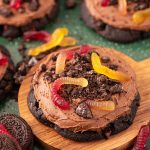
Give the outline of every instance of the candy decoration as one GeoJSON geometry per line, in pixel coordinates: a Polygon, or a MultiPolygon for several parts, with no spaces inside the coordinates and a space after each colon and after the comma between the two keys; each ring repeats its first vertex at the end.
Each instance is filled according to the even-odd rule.
{"type": "Polygon", "coordinates": [[[144,150],[145,149],[145,145],[147,140],[150,133],[150,129],[149,125],[146,125],[142,126],[138,134],[136,141],[132,150],[144,150]]]}
{"type": "Polygon", "coordinates": [[[63,52],[59,54],[57,58],[56,64],[56,68],[55,73],[58,74],[59,74],[64,71],[66,59],[66,54],[67,53],[63,52]]]}
{"type": "Polygon", "coordinates": [[[87,104],[93,108],[96,109],[108,111],[114,111],[115,109],[115,103],[112,101],[94,101],[90,100],[85,102],[87,103],[87,104]]]}
{"type": "Polygon", "coordinates": [[[18,149],[18,150],[22,150],[22,149],[19,143],[9,132],[5,127],[4,125],[0,124],[0,134],[5,134],[6,135],[17,145],[18,149]]]}
{"type": "Polygon", "coordinates": [[[76,45],[77,42],[75,38],[71,37],[65,37],[60,44],[61,47],[64,47],[76,45]]]}
{"type": "Polygon", "coordinates": [[[110,4],[110,0],[102,0],[101,5],[101,6],[106,7],[110,4]]]}
{"type": "Polygon", "coordinates": [[[59,108],[64,110],[69,109],[69,103],[64,100],[66,99],[64,99],[57,93],[61,86],[65,84],[69,84],[78,85],[84,87],[86,87],[88,85],[88,81],[84,78],[73,78],[67,77],[63,77],[61,78],[60,78],[54,81],[54,82],[51,89],[52,97],[51,95],[52,100],[56,106],[60,107],[59,108]]]}
{"type": "Polygon", "coordinates": [[[79,51],[80,54],[82,55],[88,53],[91,49],[91,47],[87,45],[82,45],[79,51]]]}
{"type": "MultiPolygon", "coordinates": [[[[75,52],[73,51],[67,51],[69,52],[64,52],[59,54],[57,58],[56,64],[56,68],[55,73],[58,74],[59,74],[64,71],[65,65],[66,60],[71,60],[72,59],[75,52]]],[[[91,48],[87,45],[83,45],[83,47],[82,45],[79,51],[75,51],[78,53],[82,55],[86,54],[90,49],[91,48]]]]}
{"type": "MultiPolygon", "coordinates": [[[[83,45],[81,46],[79,51],[76,51],[76,53],[78,53],[82,55],[86,54],[87,53],[91,50],[91,47],[87,45],[83,45]]],[[[73,51],[68,51],[67,54],[67,58],[65,59],[70,60],[73,58],[75,52],[73,51]]]]}
{"type": "Polygon", "coordinates": [[[149,19],[150,19],[150,8],[147,9],[135,12],[133,15],[133,22],[136,24],[141,24],[145,21],[149,19]]]}
{"type": "Polygon", "coordinates": [[[36,48],[30,49],[28,54],[32,56],[35,56],[41,53],[46,52],[46,51],[51,49],[55,47],[60,45],[60,44],[64,38],[64,36],[68,35],[68,29],[66,28],[59,28],[55,30],[51,37],[51,40],[47,43],[40,46],[36,48]]]}
{"type": "Polygon", "coordinates": [[[7,65],[8,61],[7,57],[0,53],[0,65],[3,66],[7,65]]]}
{"type": "Polygon", "coordinates": [[[118,2],[119,10],[122,15],[126,15],[127,13],[127,0],[118,0],[118,2]]]}
{"type": "Polygon", "coordinates": [[[11,8],[16,9],[16,10],[20,8],[22,4],[22,0],[11,0],[10,5],[11,8]]]}
{"type": "Polygon", "coordinates": [[[23,37],[25,41],[38,40],[45,42],[46,42],[50,41],[50,37],[51,37],[49,33],[44,31],[28,31],[24,33],[23,37]]]}
{"type": "Polygon", "coordinates": [[[131,78],[129,76],[121,72],[112,70],[112,69],[107,68],[109,67],[104,66],[101,64],[99,56],[95,53],[92,53],[91,60],[94,71],[100,74],[102,74],[112,79],[122,81],[127,81],[131,78]]]}

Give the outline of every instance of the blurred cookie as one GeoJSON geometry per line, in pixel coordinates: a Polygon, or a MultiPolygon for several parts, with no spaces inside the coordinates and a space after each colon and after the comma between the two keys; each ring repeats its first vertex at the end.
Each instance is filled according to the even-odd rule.
{"type": "Polygon", "coordinates": [[[136,41],[145,38],[150,37],[150,23],[149,19],[145,20],[141,23],[137,23],[139,24],[133,22],[133,18],[134,14],[140,11],[144,11],[148,9],[150,9],[150,3],[149,1],[145,2],[144,0],[139,0],[133,1],[135,0],[130,0],[130,2],[127,1],[129,0],[125,0],[127,4],[128,5],[125,5],[126,9],[125,10],[126,14],[122,15],[122,14],[119,10],[119,5],[120,5],[124,5],[124,3],[122,4],[120,0],[120,4],[118,4],[118,0],[92,0],[94,1],[83,0],[81,7],[81,16],[87,26],[91,28],[101,35],[107,39],[112,41],[126,43],[136,41]]]}
{"type": "Polygon", "coordinates": [[[31,150],[33,143],[33,135],[32,131],[30,127],[26,122],[25,120],[18,116],[13,114],[4,114],[0,116],[0,124],[4,125],[8,131],[19,143],[23,150],[31,150]]]}
{"type": "Polygon", "coordinates": [[[5,134],[0,134],[0,146],[1,150],[21,150],[21,148],[17,146],[17,145],[11,138],[11,137],[5,134]]]}
{"type": "Polygon", "coordinates": [[[0,8],[0,27],[1,31],[0,34],[5,37],[8,38],[14,38],[21,35],[25,32],[31,30],[38,30],[47,25],[56,15],[58,11],[58,4],[57,0],[30,0],[32,1],[26,0],[17,1],[9,0],[0,0],[1,5],[0,8]]]}
{"type": "Polygon", "coordinates": [[[11,91],[13,86],[14,80],[13,82],[13,77],[15,70],[14,64],[13,63],[11,59],[11,57],[8,51],[4,46],[0,45],[0,95],[1,99],[0,100],[4,99],[7,93],[11,91]]]}

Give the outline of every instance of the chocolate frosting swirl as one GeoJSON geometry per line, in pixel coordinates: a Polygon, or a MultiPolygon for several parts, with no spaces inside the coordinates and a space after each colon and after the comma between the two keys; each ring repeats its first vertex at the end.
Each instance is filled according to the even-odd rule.
{"type": "MultiPolygon", "coordinates": [[[[81,132],[89,130],[94,131],[99,131],[103,128],[105,127],[111,122],[124,115],[128,114],[131,110],[130,106],[137,92],[136,79],[135,73],[132,69],[124,60],[120,59],[116,53],[114,53],[112,49],[94,46],[91,46],[92,50],[96,52],[101,56],[109,56],[112,62],[118,65],[119,66],[118,70],[123,72],[127,74],[131,77],[131,80],[122,83],[122,87],[125,92],[126,90],[126,93],[117,94],[112,97],[112,99],[114,102],[117,100],[116,108],[115,110],[111,112],[99,110],[96,110],[92,109],[93,118],[89,119],[86,119],[77,115],[75,112],[73,107],[72,107],[68,110],[62,110],[55,106],[52,101],[51,98],[51,83],[49,84],[47,80],[44,77],[44,72],[41,71],[40,67],[37,69],[32,81],[32,85],[34,90],[34,93],[35,97],[39,103],[39,108],[41,108],[44,114],[48,120],[54,123],[60,127],[61,128],[65,128],[70,130],[74,132],[81,132]]],[[[47,59],[45,59],[41,62],[44,63],[47,67],[47,69],[49,69],[54,65],[52,60],[51,58],[55,55],[56,55],[61,52],[59,51],[48,55],[47,59]]],[[[71,48],[70,48],[60,51],[66,51],[71,50],[75,51],[79,50],[79,46],[71,48]]]]}

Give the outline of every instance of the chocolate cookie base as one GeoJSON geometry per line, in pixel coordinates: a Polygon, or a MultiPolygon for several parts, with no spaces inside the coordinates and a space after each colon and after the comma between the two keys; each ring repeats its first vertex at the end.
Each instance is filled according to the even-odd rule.
{"type": "Polygon", "coordinates": [[[11,59],[11,57],[7,49],[1,45],[0,44],[0,48],[3,54],[5,54],[8,58],[8,62],[9,64],[6,72],[4,76],[0,82],[0,100],[3,100],[9,91],[10,92],[12,90],[14,82],[13,77],[13,76],[15,72],[15,68],[13,63],[11,59]]]}
{"type": "Polygon", "coordinates": [[[34,30],[39,30],[48,24],[49,24],[49,22],[53,20],[56,16],[58,12],[58,0],[54,0],[56,1],[56,5],[55,5],[50,13],[45,15],[43,18],[31,20],[33,21],[31,23],[24,26],[17,27],[8,25],[0,25],[0,36],[2,36],[6,38],[12,39],[17,37],[23,35],[24,32],[34,30]]]}
{"type": "Polygon", "coordinates": [[[30,90],[28,97],[28,106],[31,112],[38,120],[46,125],[47,125],[51,127],[55,129],[54,130],[64,137],[73,140],[81,142],[88,141],[96,140],[100,139],[109,138],[109,136],[116,134],[128,128],[132,123],[135,117],[137,110],[137,109],[139,105],[140,97],[139,93],[136,94],[133,101],[131,105],[131,111],[130,113],[115,120],[107,125],[107,127],[103,128],[103,130],[98,133],[98,132],[91,131],[87,131],[80,133],[82,132],[75,133],[67,129],[63,129],[58,126],[47,120],[42,111],[39,107],[38,103],[35,98],[33,90],[30,90]]]}
{"type": "Polygon", "coordinates": [[[141,31],[126,29],[122,29],[116,28],[103,22],[102,20],[96,20],[90,13],[84,1],[83,1],[81,5],[81,18],[83,19],[87,26],[93,29],[99,34],[106,38],[107,39],[115,42],[126,43],[135,41],[149,37],[150,37],[150,31],[141,31]]]}

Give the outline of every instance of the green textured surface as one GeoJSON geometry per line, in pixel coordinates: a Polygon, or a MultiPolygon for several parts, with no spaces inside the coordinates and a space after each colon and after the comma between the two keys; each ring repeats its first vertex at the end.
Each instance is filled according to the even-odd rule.
{"type": "MultiPolygon", "coordinates": [[[[88,43],[91,44],[100,45],[108,47],[115,48],[118,50],[123,52],[134,59],[138,61],[145,59],[150,57],[150,39],[148,39],[129,44],[120,44],[111,42],[106,40],[98,35],[93,31],[86,27],[84,23],[80,20],[80,9],[79,4],[75,9],[67,10],[64,7],[64,2],[65,1],[61,0],[61,6],[59,14],[57,19],[52,23],[48,25],[45,29],[46,30],[50,32],[52,32],[55,28],[62,27],[67,27],[70,31],[70,35],[77,38],[78,40],[78,44],[84,44],[88,43]]],[[[3,38],[0,38],[0,44],[4,45],[9,49],[13,59],[16,64],[21,58],[17,50],[19,45],[22,41],[21,37],[17,39],[12,41],[9,41],[3,38]]],[[[0,103],[0,112],[8,112],[18,114],[17,102],[13,99],[8,98],[5,101],[0,103]]],[[[31,42],[26,44],[28,47],[32,47],[37,45],[41,43],[38,42],[31,42]]],[[[43,149],[36,146],[35,145],[34,150],[39,150],[43,149]]]]}

